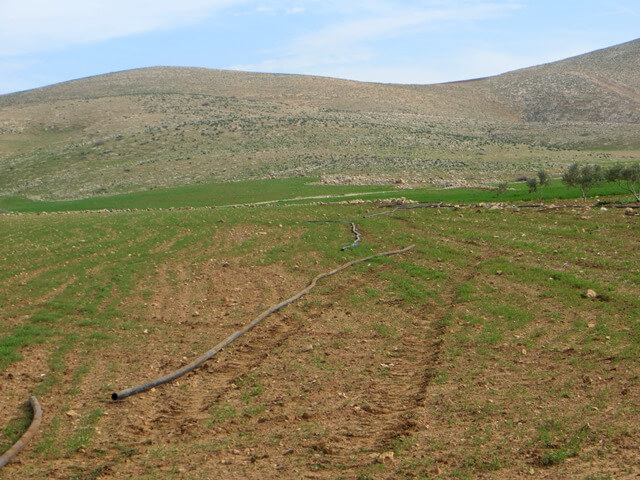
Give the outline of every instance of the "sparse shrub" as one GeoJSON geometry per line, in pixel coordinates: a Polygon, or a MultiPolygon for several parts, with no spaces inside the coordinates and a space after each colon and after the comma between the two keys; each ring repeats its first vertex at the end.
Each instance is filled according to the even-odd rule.
{"type": "Polygon", "coordinates": [[[627,166],[620,164],[614,165],[608,169],[605,176],[606,176],[607,181],[615,182],[634,196],[637,202],[640,202],[640,163],[635,163],[635,164],[627,166]]]}
{"type": "Polygon", "coordinates": [[[604,181],[605,177],[601,166],[597,164],[580,166],[578,163],[573,163],[562,176],[562,181],[569,187],[576,187],[581,190],[582,196],[585,201],[589,190],[604,181]]]}
{"type": "Polygon", "coordinates": [[[540,170],[537,174],[538,179],[538,183],[540,187],[545,187],[549,185],[551,181],[551,178],[549,174],[544,170],[540,170]]]}
{"type": "Polygon", "coordinates": [[[508,183],[506,182],[501,182],[497,185],[496,189],[497,195],[500,196],[504,194],[507,191],[508,187],[508,183]]]}
{"type": "Polygon", "coordinates": [[[529,190],[529,193],[535,193],[538,189],[538,179],[534,177],[530,177],[532,178],[528,178],[526,182],[529,190]]]}

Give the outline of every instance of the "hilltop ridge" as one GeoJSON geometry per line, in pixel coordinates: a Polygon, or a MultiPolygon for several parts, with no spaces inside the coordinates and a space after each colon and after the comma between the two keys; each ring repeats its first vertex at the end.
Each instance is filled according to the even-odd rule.
{"type": "Polygon", "coordinates": [[[71,198],[201,182],[279,176],[357,174],[365,173],[383,178],[411,176],[411,180],[441,184],[454,180],[491,182],[523,169],[541,167],[557,171],[570,160],[589,160],[600,150],[636,152],[640,136],[640,39],[564,60],[476,80],[430,85],[406,85],[371,83],[311,76],[255,73],[180,67],[152,67],[89,77],[0,97],[0,194],[71,198]]]}

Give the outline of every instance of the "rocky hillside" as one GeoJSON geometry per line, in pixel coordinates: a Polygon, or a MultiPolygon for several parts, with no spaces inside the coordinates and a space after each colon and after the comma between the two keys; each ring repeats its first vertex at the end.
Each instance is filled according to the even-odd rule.
{"type": "Polygon", "coordinates": [[[440,183],[454,179],[490,182],[538,167],[559,171],[569,161],[635,157],[640,139],[640,39],[635,41],[566,60],[485,79],[436,85],[386,85],[307,76],[264,74],[201,69],[160,67],[127,71],[76,80],[34,90],[0,96],[0,195],[20,195],[71,198],[181,184],[273,176],[337,174],[399,175],[417,181],[440,183]]]}
{"type": "Polygon", "coordinates": [[[508,108],[517,110],[527,122],[604,122],[637,124],[640,120],[640,39],[635,41],[546,65],[521,70],[472,83],[472,88],[481,92],[508,108]]]}

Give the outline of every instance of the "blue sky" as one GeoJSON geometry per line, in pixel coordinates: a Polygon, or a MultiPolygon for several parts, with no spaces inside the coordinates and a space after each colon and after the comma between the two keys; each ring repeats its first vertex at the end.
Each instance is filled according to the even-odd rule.
{"type": "Polygon", "coordinates": [[[367,81],[402,83],[431,83],[479,77],[560,59],[640,37],[640,4],[639,0],[583,1],[539,0],[369,0],[314,0],[296,1],[274,0],[0,0],[0,93],[8,93],[91,75],[154,65],[192,66],[256,71],[321,75],[367,81]]]}

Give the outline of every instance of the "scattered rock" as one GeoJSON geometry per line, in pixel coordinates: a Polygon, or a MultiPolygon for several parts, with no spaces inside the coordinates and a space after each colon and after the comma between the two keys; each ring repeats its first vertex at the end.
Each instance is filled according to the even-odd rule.
{"type": "Polygon", "coordinates": [[[304,352],[308,352],[313,350],[314,348],[312,344],[309,344],[304,347],[303,347],[301,351],[304,352]]]}
{"type": "Polygon", "coordinates": [[[66,415],[71,418],[79,418],[81,415],[74,410],[67,410],[69,411],[65,412],[66,415]]]}
{"type": "Polygon", "coordinates": [[[583,295],[584,298],[597,298],[598,296],[598,295],[594,290],[590,289],[588,289],[583,295]]]}
{"type": "Polygon", "coordinates": [[[384,464],[392,463],[394,460],[394,452],[392,451],[389,451],[378,454],[374,454],[375,456],[375,460],[374,458],[375,463],[379,463],[384,464]]]}
{"type": "Polygon", "coordinates": [[[625,209],[624,214],[627,216],[632,216],[636,215],[635,210],[629,207],[625,209]]]}

